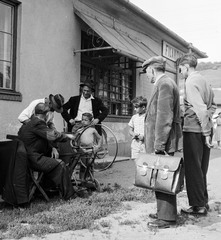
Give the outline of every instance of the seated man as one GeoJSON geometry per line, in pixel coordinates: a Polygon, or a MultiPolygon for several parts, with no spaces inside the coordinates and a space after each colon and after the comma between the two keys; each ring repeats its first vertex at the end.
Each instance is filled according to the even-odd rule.
{"type": "Polygon", "coordinates": [[[59,141],[64,141],[68,139],[68,138],[72,139],[74,135],[60,133],[55,130],[48,127],[46,123],[47,114],[50,109],[46,104],[42,103],[38,103],[35,108],[35,113],[33,117],[25,124],[19,129],[18,135],[19,139],[23,141],[26,148],[27,153],[31,168],[34,170],[44,172],[47,178],[53,181],[58,188],[64,200],[67,200],[75,196],[75,192],[71,183],[69,175],[69,170],[65,164],[62,160],[58,159],[59,155],[58,150],[52,145],[59,141]]]}
{"type": "MultiPolygon", "coordinates": [[[[89,164],[91,164],[90,159],[90,153],[95,153],[101,149],[102,139],[101,135],[99,134],[93,125],[91,127],[87,127],[92,123],[93,119],[93,118],[92,114],[88,113],[83,113],[82,116],[81,126],[74,132],[75,140],[80,148],[80,151],[82,151],[82,153],[88,153],[88,156],[85,155],[84,158],[81,159],[83,163],[87,166],[89,164]]],[[[83,175],[85,171],[85,169],[82,165],[80,168],[80,179],[83,179],[83,175]]]]}

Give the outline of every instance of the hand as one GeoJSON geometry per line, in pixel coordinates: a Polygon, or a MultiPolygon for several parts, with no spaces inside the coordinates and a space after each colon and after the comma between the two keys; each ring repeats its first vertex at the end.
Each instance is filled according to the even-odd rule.
{"type": "Polygon", "coordinates": [[[133,134],[133,139],[137,139],[135,140],[139,139],[140,134],[136,133],[133,134]]]}
{"type": "Polygon", "coordinates": [[[90,123],[93,125],[95,125],[99,123],[99,119],[95,118],[97,119],[95,119],[90,123]]]}
{"type": "Polygon", "coordinates": [[[140,141],[144,141],[144,137],[141,133],[140,135],[139,133],[138,138],[140,141]]]}
{"type": "Polygon", "coordinates": [[[73,140],[77,137],[73,134],[66,134],[68,133],[64,134],[70,139],[73,140]]]}
{"type": "Polygon", "coordinates": [[[212,140],[210,136],[205,136],[205,143],[208,148],[212,148],[213,147],[212,140]]]}
{"type": "Polygon", "coordinates": [[[70,119],[69,122],[72,126],[73,125],[75,124],[75,120],[74,119],[70,119]]]}
{"type": "Polygon", "coordinates": [[[96,153],[100,148],[100,146],[96,145],[93,146],[93,151],[96,153]]]}
{"type": "Polygon", "coordinates": [[[52,148],[51,157],[57,159],[59,158],[59,154],[56,148],[52,148]]]}
{"type": "Polygon", "coordinates": [[[165,155],[165,151],[155,149],[155,154],[165,155]]]}
{"type": "Polygon", "coordinates": [[[24,121],[21,123],[26,124],[32,120],[30,119],[28,119],[24,121]]]}

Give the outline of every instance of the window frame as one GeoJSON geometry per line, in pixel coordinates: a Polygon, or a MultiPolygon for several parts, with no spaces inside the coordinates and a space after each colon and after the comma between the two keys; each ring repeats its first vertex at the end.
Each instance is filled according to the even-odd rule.
{"type": "Polygon", "coordinates": [[[12,22],[13,27],[12,34],[13,34],[12,55],[12,74],[11,79],[12,83],[12,87],[11,89],[7,89],[1,88],[0,91],[0,100],[15,101],[22,101],[22,96],[20,92],[16,91],[16,85],[17,87],[16,80],[16,69],[17,49],[17,40],[18,20],[18,7],[22,3],[16,0],[0,0],[0,2],[1,2],[13,7],[13,24],[12,22]]]}
{"type": "MultiPolygon", "coordinates": [[[[82,68],[87,68],[90,73],[86,74],[86,75],[91,77],[90,79],[95,85],[95,91],[94,96],[95,96],[101,99],[104,103],[108,103],[109,113],[108,118],[115,118],[115,119],[119,118],[119,119],[131,117],[133,114],[133,110],[131,102],[130,102],[133,98],[135,94],[134,90],[135,88],[135,83],[134,79],[136,75],[134,71],[133,74],[128,82],[128,83],[132,86],[128,87],[128,91],[130,91],[130,97],[127,102],[127,100],[123,100],[121,96],[117,101],[117,99],[113,100],[110,96],[112,92],[111,87],[116,87],[116,86],[112,84],[112,78],[109,78],[112,74],[114,72],[114,68],[108,68],[108,66],[100,63],[96,63],[96,61],[91,62],[89,58],[86,59],[82,56],[81,64],[81,82],[85,81],[85,77],[83,80],[82,76],[86,76],[82,73],[82,68]],[[108,79],[108,83],[107,97],[103,98],[104,97],[100,96],[99,91],[102,91],[102,88],[100,87],[100,83],[103,84],[100,80],[100,71],[106,71],[109,73],[108,79]],[[120,115],[116,115],[118,114],[112,112],[112,107],[113,109],[115,105],[117,105],[121,108],[123,104],[127,104],[127,108],[129,108],[128,113],[129,114],[122,114],[122,110],[120,109],[120,115]]],[[[121,92],[117,95],[123,95],[123,92],[121,92]]],[[[128,60],[131,61],[133,65],[134,64],[135,64],[132,60],[128,60]]],[[[129,96],[125,95],[124,95],[126,99],[129,96]]],[[[122,71],[126,71],[123,68],[122,71]]],[[[125,87],[124,90],[126,89],[125,87]]]]}

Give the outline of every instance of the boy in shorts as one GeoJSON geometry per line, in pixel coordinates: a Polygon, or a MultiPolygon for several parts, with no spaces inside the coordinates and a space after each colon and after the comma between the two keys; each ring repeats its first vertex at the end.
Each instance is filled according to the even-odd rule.
{"type": "MultiPolygon", "coordinates": [[[[75,133],[76,135],[76,140],[78,144],[76,144],[80,147],[80,151],[86,155],[82,154],[83,155],[81,160],[85,166],[92,163],[90,161],[92,152],[95,153],[100,150],[102,143],[102,138],[100,134],[98,132],[92,124],[91,127],[87,127],[92,123],[93,118],[92,114],[88,113],[83,113],[82,116],[81,126],[77,129],[75,133]]],[[[80,168],[79,178],[82,180],[85,172],[85,167],[81,165],[80,168]]]]}
{"type": "Polygon", "coordinates": [[[129,126],[129,133],[132,137],[131,148],[131,159],[136,159],[138,156],[140,152],[145,153],[144,136],[144,122],[146,109],[147,103],[147,99],[141,96],[135,98],[131,101],[134,107],[136,114],[134,114],[128,124],[129,126]]]}

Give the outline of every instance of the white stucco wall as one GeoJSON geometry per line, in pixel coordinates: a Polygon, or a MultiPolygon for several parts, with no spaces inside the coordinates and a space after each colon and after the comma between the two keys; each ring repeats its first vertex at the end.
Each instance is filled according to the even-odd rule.
{"type": "MultiPolygon", "coordinates": [[[[80,55],[73,56],[73,49],[80,49],[80,28],[73,11],[73,0],[20,0],[21,4],[19,8],[19,19],[17,69],[17,91],[21,92],[23,100],[20,102],[6,101],[0,100],[0,109],[1,113],[0,120],[1,124],[0,139],[4,139],[7,133],[16,134],[20,126],[17,117],[22,110],[34,99],[43,98],[51,94],[61,93],[67,101],[70,96],[78,94],[78,89],[80,78],[80,55]]],[[[55,123],[59,131],[63,129],[63,121],[60,114],[55,113],[55,123]]]]}

